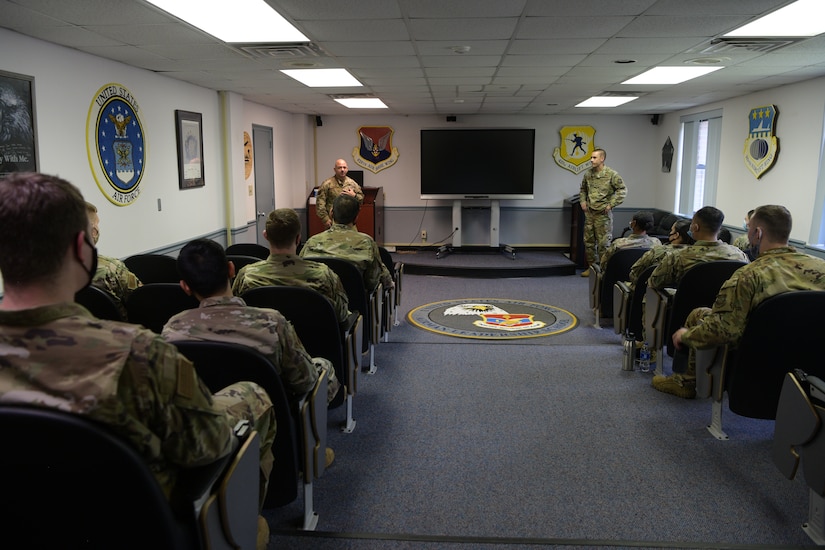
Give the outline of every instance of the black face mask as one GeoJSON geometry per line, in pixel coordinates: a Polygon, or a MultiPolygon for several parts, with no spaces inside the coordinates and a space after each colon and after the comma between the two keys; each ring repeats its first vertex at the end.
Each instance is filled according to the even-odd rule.
{"type": "Polygon", "coordinates": [[[88,281],[84,287],[90,286],[96,273],[98,265],[98,252],[96,246],[91,242],[89,240],[87,235],[84,235],[84,242],[89,245],[92,250],[92,266],[88,271],[85,266],[81,261],[82,268],[87,272],[88,276],[88,281]]]}

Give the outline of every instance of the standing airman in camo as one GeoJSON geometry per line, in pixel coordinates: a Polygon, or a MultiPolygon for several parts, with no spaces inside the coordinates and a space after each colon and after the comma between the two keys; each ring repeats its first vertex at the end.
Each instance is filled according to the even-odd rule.
{"type": "Polygon", "coordinates": [[[686,398],[695,398],[696,367],[694,350],[714,347],[726,344],[737,345],[745,329],[750,312],[766,299],[782,293],[803,290],[825,290],[825,260],[799,252],[788,244],[792,223],[791,213],[783,206],[767,205],[756,208],[749,222],[748,236],[750,244],[758,251],[757,258],[748,265],[741,267],[723,284],[711,308],[697,308],[690,313],[684,326],[675,331],[672,337],[675,347],[690,346],[688,367],[686,373],[654,377],[652,383],[657,390],[686,398]]]}
{"type": "Polygon", "coordinates": [[[589,276],[591,265],[598,263],[599,258],[608,248],[612,242],[613,220],[612,209],[621,204],[626,197],[627,189],[620,175],[614,170],[605,165],[606,153],[603,149],[596,148],[591,155],[592,167],[585,172],[582,181],[580,191],[580,206],[585,215],[585,219],[583,240],[588,267],[581,275],[585,278],[589,276]]]}

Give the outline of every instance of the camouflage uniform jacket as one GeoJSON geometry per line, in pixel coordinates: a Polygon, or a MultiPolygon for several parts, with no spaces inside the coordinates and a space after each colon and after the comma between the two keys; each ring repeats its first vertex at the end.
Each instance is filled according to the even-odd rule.
{"type": "Polygon", "coordinates": [[[237,274],[233,284],[233,295],[240,296],[247,290],[262,286],[298,286],[310,288],[325,296],[332,302],[339,322],[345,322],[349,315],[349,304],[347,295],[338,275],[325,264],[303,259],[298,256],[290,254],[271,254],[267,259],[244,266],[237,274]]]}
{"type": "Polygon", "coordinates": [[[213,297],[202,300],[199,307],[176,314],[164,326],[161,334],[164,339],[171,342],[186,340],[217,341],[238,344],[253,348],[265,355],[271,360],[292,398],[299,398],[312,389],[317,381],[318,375],[312,360],[291,325],[278,310],[248,306],[240,297],[213,297]]]}
{"type": "Polygon", "coordinates": [[[747,251],[751,246],[747,234],[740,235],[733,241],[732,246],[735,246],[743,251],[747,251]]]}
{"type": "Polygon", "coordinates": [[[752,263],[739,269],[723,284],[713,304],[711,313],[705,316],[699,325],[689,329],[681,338],[684,344],[697,349],[707,348],[725,344],[737,345],[746,326],[749,313],[765,299],[785,292],[803,290],[825,290],[825,260],[801,253],[791,246],[787,246],[766,251],[758,256],[752,263]]]}
{"type": "Polygon", "coordinates": [[[135,274],[131,272],[121,260],[111,257],[98,255],[98,266],[92,281],[92,285],[105,291],[113,296],[124,319],[127,317],[125,303],[132,291],[143,284],[135,274]]]}
{"type": "Polygon", "coordinates": [[[648,249],[662,246],[660,238],[639,234],[631,234],[631,235],[614,240],[611,244],[605,251],[602,256],[600,264],[602,271],[606,269],[607,262],[614,253],[621,249],[643,248],[648,249]]]}
{"type": "Polygon", "coordinates": [[[0,402],[34,404],[83,415],[111,426],[139,450],[168,496],[171,492],[179,469],[213,462],[231,451],[233,422],[228,422],[225,414],[214,406],[213,396],[197,376],[191,363],[171,345],[149,330],[137,325],[96,319],[82,306],[71,302],[19,311],[0,311],[0,402]]]}
{"type": "Polygon", "coordinates": [[[644,253],[633,265],[629,273],[629,279],[630,287],[633,288],[641,275],[648,267],[658,265],[664,256],[674,251],[687,246],[688,245],[677,245],[665,244],[662,246],[653,248],[644,253]]]}
{"type": "Polygon", "coordinates": [[[361,271],[364,278],[366,288],[371,291],[375,289],[381,281],[387,289],[392,285],[392,277],[381,258],[378,246],[369,235],[359,232],[353,226],[341,224],[335,224],[325,231],[309,238],[300,252],[301,257],[336,257],[351,261],[357,265],[361,271]]]}
{"type": "Polygon", "coordinates": [[[620,175],[614,170],[605,165],[600,172],[594,173],[592,169],[585,171],[580,188],[580,200],[587,203],[588,211],[596,213],[603,213],[608,206],[612,209],[623,202],[627,193],[626,187],[620,175]]]}
{"type": "Polygon", "coordinates": [[[346,189],[353,189],[356,197],[359,203],[363,203],[364,194],[360,186],[353,179],[346,176],[343,183],[340,183],[334,175],[322,182],[318,189],[316,197],[316,214],[326,225],[331,222],[329,214],[335,199],[346,189]]]}
{"type": "Polygon", "coordinates": [[[697,264],[705,262],[724,260],[733,260],[748,263],[748,259],[745,253],[737,248],[720,241],[696,241],[694,244],[664,256],[648,280],[648,287],[659,289],[678,286],[679,282],[687,270],[697,264]]]}

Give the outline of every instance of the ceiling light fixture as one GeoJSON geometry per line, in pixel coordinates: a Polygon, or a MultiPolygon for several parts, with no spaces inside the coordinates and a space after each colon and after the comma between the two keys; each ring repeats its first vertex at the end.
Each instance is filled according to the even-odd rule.
{"type": "Polygon", "coordinates": [[[228,2],[217,0],[147,0],[151,4],[181,20],[225,42],[269,43],[310,42],[304,35],[263,0],[235,0],[228,2]]]}
{"type": "Polygon", "coordinates": [[[820,0],[797,0],[797,1],[730,32],[722,36],[741,37],[810,37],[825,33],[825,4],[820,0]]]}
{"type": "Polygon", "coordinates": [[[627,85],[667,85],[676,84],[687,81],[724,68],[723,66],[715,67],[676,67],[668,66],[666,67],[655,67],[637,76],[623,82],[620,84],[627,85]]]}
{"type": "Polygon", "coordinates": [[[358,87],[363,85],[356,79],[345,69],[284,69],[279,71],[309,87],[358,87]]]}
{"type": "Polygon", "coordinates": [[[637,96],[594,96],[574,106],[576,107],[615,107],[629,102],[639,98],[637,96]]]}
{"type": "Polygon", "coordinates": [[[334,101],[348,108],[359,109],[368,109],[372,108],[385,109],[389,107],[376,97],[347,97],[341,96],[339,97],[333,97],[334,101]]]}

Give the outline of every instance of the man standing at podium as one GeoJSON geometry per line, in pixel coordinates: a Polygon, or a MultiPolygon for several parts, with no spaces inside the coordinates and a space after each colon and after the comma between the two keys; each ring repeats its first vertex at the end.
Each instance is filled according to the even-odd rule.
{"type": "Polygon", "coordinates": [[[612,239],[612,224],[613,220],[612,209],[622,203],[626,197],[627,189],[620,175],[614,170],[605,165],[606,152],[602,149],[596,148],[591,155],[592,167],[584,173],[580,191],[580,206],[584,213],[585,217],[583,240],[588,267],[581,275],[585,278],[589,276],[591,265],[598,263],[598,259],[610,246],[612,239]]]}
{"type": "Polygon", "coordinates": [[[364,195],[362,190],[358,183],[347,176],[348,170],[347,162],[343,159],[336,159],[334,167],[335,175],[327,179],[321,184],[318,190],[316,198],[316,213],[328,229],[333,223],[330,212],[335,198],[344,193],[353,196],[357,199],[359,204],[363,203],[364,195]]]}

